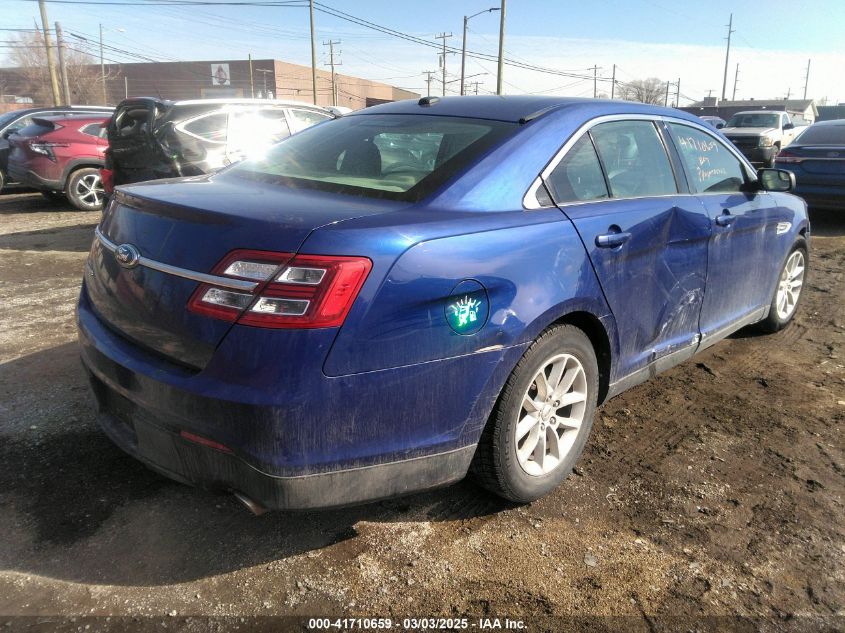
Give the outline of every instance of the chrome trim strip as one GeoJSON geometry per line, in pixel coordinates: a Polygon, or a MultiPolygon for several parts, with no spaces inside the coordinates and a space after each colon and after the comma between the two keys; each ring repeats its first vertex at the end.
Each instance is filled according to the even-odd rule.
{"type": "MultiPolygon", "coordinates": [[[[138,265],[154,270],[183,278],[224,288],[251,292],[258,286],[257,282],[248,281],[217,276],[193,271],[163,263],[141,256],[138,265]]],[[[95,237],[105,249],[113,254],[118,246],[106,238],[97,226],[95,230],[95,237]]]]}
{"type": "MultiPolygon", "coordinates": [[[[756,170],[744,155],[729,142],[725,143],[723,139],[715,135],[702,124],[680,118],[664,115],[630,114],[617,114],[613,115],[605,115],[592,119],[581,126],[576,131],[559,150],[528,189],[523,199],[523,207],[528,210],[534,210],[555,207],[543,207],[535,196],[543,180],[547,179],[573,145],[590,129],[598,124],[612,121],[641,120],[669,122],[685,125],[704,133],[713,138],[724,146],[745,166],[749,176],[756,175],[756,170]]],[[[656,196],[633,196],[622,198],[607,198],[596,201],[625,200],[646,197],[650,198],[656,196]]],[[[582,204],[587,201],[572,201],[555,206],[563,206],[577,204],[582,204]]],[[[685,193],[678,193],[669,195],[700,195],[693,192],[685,193]]]]}

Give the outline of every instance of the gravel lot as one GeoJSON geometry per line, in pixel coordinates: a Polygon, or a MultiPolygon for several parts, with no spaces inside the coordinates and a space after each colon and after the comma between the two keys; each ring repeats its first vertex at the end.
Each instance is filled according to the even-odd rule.
{"type": "MultiPolygon", "coordinates": [[[[81,213],[30,194],[0,195],[0,553],[0,613],[4,616],[137,616],[136,623],[166,620],[171,631],[199,625],[188,616],[344,615],[375,616],[484,615],[527,619],[533,630],[596,629],[675,630],[672,619],[738,615],[749,620],[717,620],[716,628],[839,630],[845,629],[845,451],[842,436],[845,408],[845,216],[814,214],[810,278],[801,310],[790,328],[770,337],[746,330],[601,407],[586,453],[572,477],[552,495],[528,506],[508,505],[466,482],[438,491],[346,510],[254,517],[230,496],[216,496],[165,480],[121,452],[98,431],[77,354],[73,311],[84,261],[99,213],[81,213]],[[583,620],[539,620],[537,616],[580,616],[583,620]]],[[[8,626],[58,621],[10,618],[8,626]]]]}

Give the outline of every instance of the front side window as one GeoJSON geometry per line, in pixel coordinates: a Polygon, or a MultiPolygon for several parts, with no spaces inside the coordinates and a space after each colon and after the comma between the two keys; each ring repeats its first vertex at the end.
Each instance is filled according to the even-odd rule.
{"type": "Polygon", "coordinates": [[[464,169],[485,152],[514,132],[518,124],[498,121],[426,115],[352,115],[309,128],[272,147],[265,156],[240,163],[229,172],[241,177],[279,183],[291,187],[343,193],[361,196],[410,201],[421,200],[464,169]]]}
{"type": "Polygon", "coordinates": [[[607,198],[608,193],[601,167],[592,142],[586,133],[573,145],[545,181],[553,200],[558,204],[567,202],[597,200],[607,198]]]}
{"type": "Polygon", "coordinates": [[[744,170],[740,162],[721,141],[697,129],[685,125],[670,123],[669,126],[672,137],[683,161],[690,180],[690,186],[695,193],[719,193],[740,191],[745,182],[744,170]]]}
{"type": "Polygon", "coordinates": [[[636,121],[616,121],[599,124],[592,128],[590,132],[605,170],[612,198],[670,195],[678,192],[670,162],[656,128],[652,122],[643,120],[636,121]]]}

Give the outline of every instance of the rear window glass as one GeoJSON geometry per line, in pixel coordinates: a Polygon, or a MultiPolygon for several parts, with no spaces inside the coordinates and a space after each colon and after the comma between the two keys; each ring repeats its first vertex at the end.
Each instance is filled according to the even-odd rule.
{"type": "Polygon", "coordinates": [[[608,192],[599,161],[589,135],[584,134],[566,154],[547,179],[547,184],[554,200],[558,203],[603,199],[608,197],[608,192]]]}
{"type": "Polygon", "coordinates": [[[424,198],[516,129],[516,123],[461,118],[421,115],[362,115],[344,117],[306,130],[276,145],[264,157],[239,163],[232,171],[239,176],[281,183],[293,187],[345,193],[361,196],[413,201],[424,198]]]}
{"type": "Polygon", "coordinates": [[[799,139],[801,144],[836,145],[845,145],[845,124],[840,125],[815,125],[808,128],[800,135],[799,139]]]}

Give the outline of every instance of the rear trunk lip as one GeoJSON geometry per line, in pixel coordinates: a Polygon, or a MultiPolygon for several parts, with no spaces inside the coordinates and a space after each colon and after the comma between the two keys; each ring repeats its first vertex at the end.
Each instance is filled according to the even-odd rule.
{"type": "MultiPolygon", "coordinates": [[[[258,286],[258,282],[254,282],[202,273],[152,260],[144,256],[138,258],[137,265],[187,279],[220,287],[251,292],[258,286]]],[[[95,227],[95,237],[105,249],[114,255],[119,246],[112,242],[102,234],[99,227],[95,227]]]]}

